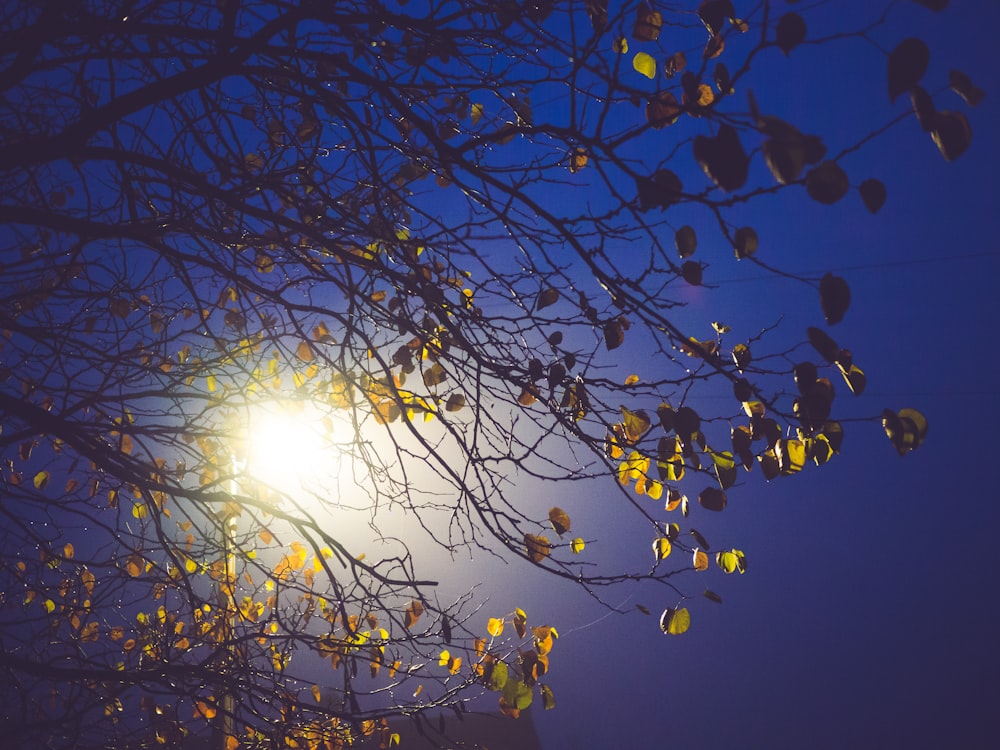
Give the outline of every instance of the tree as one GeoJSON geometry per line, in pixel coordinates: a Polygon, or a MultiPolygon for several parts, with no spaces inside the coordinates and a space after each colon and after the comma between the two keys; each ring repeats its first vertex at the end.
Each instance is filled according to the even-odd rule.
{"type": "MultiPolygon", "coordinates": [[[[833,394],[863,391],[866,376],[847,350],[811,321],[754,331],[688,318],[681,304],[686,290],[714,282],[698,240],[730,245],[736,260],[779,274],[757,256],[758,229],[740,222],[744,205],[803,191],[821,204],[836,204],[855,189],[873,214],[887,197],[875,176],[849,177],[841,162],[913,113],[946,160],[960,156],[972,138],[968,120],[920,87],[929,63],[924,42],[892,39],[889,9],[852,33],[860,41],[885,41],[889,98],[911,97],[890,123],[871,121],[854,142],[832,144],[771,113],[770,81],[754,77],[759,60],[841,37],[778,5],[707,0],[685,11],[632,2],[283,3],[150,1],[145,3],[12,4],[3,20],[0,168],[3,174],[2,445],[4,729],[21,744],[75,747],[170,745],[213,726],[229,746],[341,747],[366,734],[393,745],[386,717],[412,715],[416,732],[437,734],[425,715],[490,690],[509,715],[555,699],[543,683],[557,631],[522,612],[483,612],[474,590],[448,598],[421,570],[420,542],[429,538],[445,551],[519,557],[596,595],[625,580],[648,579],[676,598],[659,619],[665,634],[685,632],[700,570],[744,571],[747,557],[737,548],[717,550],[686,522],[689,491],[705,511],[722,511],[741,472],[752,486],[833,461],[842,441],[833,394]],[[641,570],[590,566],[585,545],[600,533],[577,528],[561,506],[523,501],[514,481],[607,482],[649,526],[650,566],[641,570]],[[250,429],[270,410],[289,410],[327,442],[318,464],[339,463],[342,472],[296,485],[258,472],[259,450],[250,429]],[[733,392],[732,408],[699,415],[688,394],[716,387],[733,392]],[[347,512],[369,524],[380,543],[362,551],[347,512]]],[[[928,427],[917,410],[888,410],[876,416],[901,455],[919,446],[928,427]]],[[[813,280],[827,325],[839,324],[851,300],[845,281],[829,273],[813,280]]],[[[952,72],[948,83],[972,106],[982,95],[966,75],[952,72]]]]}

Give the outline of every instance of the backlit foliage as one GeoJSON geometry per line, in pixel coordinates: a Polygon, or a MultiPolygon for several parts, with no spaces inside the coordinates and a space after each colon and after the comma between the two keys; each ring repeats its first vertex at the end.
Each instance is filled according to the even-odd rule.
{"type": "MultiPolygon", "coordinates": [[[[835,134],[810,134],[759,107],[752,91],[783,83],[754,78],[756,60],[791,55],[822,33],[822,13],[788,11],[784,2],[548,0],[349,0],[289,3],[255,0],[38,3],[6,2],[0,18],[0,264],[0,580],[5,740],[22,747],[166,747],[213,730],[230,747],[342,748],[364,742],[391,748],[402,741],[387,719],[407,715],[411,731],[438,736],[447,730],[426,717],[486,695],[509,717],[556,700],[545,680],[558,631],[495,596],[484,606],[473,583],[456,591],[422,567],[420,546],[489,562],[496,552],[593,592],[626,580],[652,582],[665,597],[662,632],[681,636],[692,624],[688,598],[722,599],[699,582],[747,569],[741,549],[713,550],[686,517],[705,521],[740,499],[738,490],[835,462],[844,438],[836,401],[864,392],[866,373],[825,330],[849,313],[850,289],[837,275],[802,280],[818,289],[817,316],[764,332],[686,317],[684,295],[723,276],[702,257],[708,245],[724,246],[727,261],[767,265],[764,234],[736,219],[733,210],[761,194],[803,194],[823,205],[859,197],[873,214],[888,198],[876,175],[849,174],[841,159],[885,124],[873,117],[852,143],[835,134]],[[285,411],[324,443],[301,485],[266,476],[254,451],[253,423],[270,407],[285,411]],[[642,544],[571,520],[577,480],[589,480],[649,527],[642,544]],[[597,543],[642,551],[643,568],[588,563],[597,543]],[[698,413],[691,395],[717,386],[735,398],[715,414],[698,413]],[[533,478],[546,478],[558,497],[525,496],[533,478]]],[[[966,74],[930,65],[927,46],[860,19],[854,42],[882,41],[889,100],[908,95],[917,121],[947,160],[959,157],[971,144],[969,118],[937,92],[948,84],[971,106],[984,96],[966,74]]],[[[901,455],[920,447],[928,431],[922,414],[906,408],[870,414],[901,455]]],[[[285,445],[281,460],[293,464],[301,449],[285,445]]]]}

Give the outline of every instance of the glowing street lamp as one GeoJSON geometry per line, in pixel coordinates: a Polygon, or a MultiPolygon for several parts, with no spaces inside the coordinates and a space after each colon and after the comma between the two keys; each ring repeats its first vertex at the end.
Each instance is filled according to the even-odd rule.
{"type": "MultiPolygon", "coordinates": [[[[303,490],[306,482],[327,481],[334,477],[340,458],[340,452],[332,449],[333,416],[314,402],[290,400],[274,400],[252,404],[244,421],[244,434],[241,441],[243,456],[232,455],[230,494],[234,504],[240,493],[240,484],[245,481],[255,486],[263,485],[284,495],[289,495],[303,490]]],[[[239,510],[235,506],[227,510],[222,526],[223,546],[225,562],[223,584],[226,602],[226,612],[223,641],[226,645],[226,667],[231,667],[236,661],[234,641],[238,609],[236,601],[236,544],[239,510]]],[[[235,735],[235,719],[236,697],[231,684],[227,683],[221,699],[220,746],[223,750],[231,750],[235,735]]]]}

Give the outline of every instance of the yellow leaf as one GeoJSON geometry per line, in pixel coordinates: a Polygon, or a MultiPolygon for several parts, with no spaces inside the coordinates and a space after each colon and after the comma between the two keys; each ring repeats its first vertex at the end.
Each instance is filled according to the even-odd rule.
{"type": "Polygon", "coordinates": [[[578,537],[574,539],[571,543],[571,551],[575,554],[579,554],[583,551],[585,547],[585,543],[583,539],[578,537]]]}
{"type": "Polygon", "coordinates": [[[256,256],[254,264],[259,273],[269,273],[274,270],[275,264],[272,258],[265,253],[259,252],[256,256]]]}
{"type": "Polygon", "coordinates": [[[192,559],[188,558],[185,562],[185,570],[190,574],[194,574],[198,569],[198,563],[192,559]]]}
{"type": "Polygon", "coordinates": [[[69,559],[73,558],[74,554],[74,547],[72,543],[66,543],[64,547],[63,553],[66,558],[69,559]]]}
{"type": "Polygon", "coordinates": [[[629,454],[628,460],[625,462],[628,466],[627,475],[628,480],[637,482],[645,479],[649,469],[650,462],[649,458],[640,454],[636,450],[629,454]]]}
{"type": "Polygon", "coordinates": [[[299,359],[305,362],[310,362],[315,359],[315,353],[311,344],[307,341],[300,341],[296,349],[296,354],[299,359]]]}
{"type": "Polygon", "coordinates": [[[41,490],[48,484],[50,477],[49,471],[40,471],[34,475],[33,484],[36,489],[41,490]]]}
{"type": "Polygon", "coordinates": [[[55,609],[55,603],[50,599],[46,599],[44,602],[44,607],[47,613],[51,614],[55,609]]]}
{"type": "Polygon", "coordinates": [[[633,385],[638,383],[640,379],[637,374],[631,374],[624,380],[624,385],[629,386],[633,385]]]}
{"type": "Polygon", "coordinates": [[[685,608],[675,609],[667,608],[661,616],[660,625],[663,634],[680,635],[686,632],[690,626],[690,612],[685,608]]]}
{"type": "Polygon", "coordinates": [[[616,37],[613,41],[612,47],[614,52],[621,54],[624,54],[628,52],[628,42],[626,38],[622,37],[616,37]]]}
{"type": "Polygon", "coordinates": [[[669,512],[674,510],[681,505],[684,496],[676,489],[672,489],[668,491],[668,497],[665,508],[669,512]]]}
{"type": "Polygon", "coordinates": [[[235,736],[229,735],[226,738],[226,750],[238,750],[239,746],[239,740],[235,736]]]}
{"type": "Polygon", "coordinates": [[[622,417],[621,425],[626,441],[629,445],[635,445],[650,428],[651,424],[648,414],[643,410],[632,411],[621,405],[620,410],[622,417]]]}
{"type": "Polygon", "coordinates": [[[503,620],[496,618],[489,618],[487,626],[487,632],[491,637],[496,638],[502,634],[504,627],[503,620]]]}
{"type": "Polygon", "coordinates": [[[637,52],[633,59],[633,68],[642,75],[652,80],[656,77],[656,71],[657,67],[655,59],[649,54],[644,52],[637,52]]]}
{"type": "Polygon", "coordinates": [[[438,662],[439,666],[447,666],[451,658],[450,652],[447,650],[442,650],[439,656],[438,662]]]}
{"type": "Polygon", "coordinates": [[[472,103],[470,110],[470,115],[473,125],[477,125],[485,113],[485,109],[483,105],[478,103],[472,103]]]}
{"type": "Polygon", "coordinates": [[[137,503],[133,505],[132,511],[132,515],[137,519],[141,519],[147,517],[147,506],[141,503],[137,503]]]}
{"type": "Polygon", "coordinates": [[[209,393],[215,392],[216,388],[216,380],[214,375],[210,375],[206,377],[206,387],[209,393]]]}
{"type": "Polygon", "coordinates": [[[672,546],[670,540],[664,536],[655,540],[654,541],[652,546],[656,560],[660,561],[668,557],[672,550],[672,546]]]}
{"type": "Polygon", "coordinates": [[[193,714],[195,718],[213,719],[217,714],[217,710],[214,704],[206,701],[199,700],[195,702],[193,709],[193,714]]]}
{"type": "Polygon", "coordinates": [[[391,747],[400,745],[401,740],[400,739],[400,735],[397,733],[392,733],[389,738],[388,746],[391,747]]]}
{"type": "Polygon", "coordinates": [[[320,689],[318,685],[313,685],[311,688],[311,693],[316,702],[319,703],[321,700],[321,693],[320,689]]]}
{"type": "Polygon", "coordinates": [[[700,106],[709,106],[715,100],[714,93],[709,85],[703,83],[698,85],[697,89],[698,95],[697,104],[700,106]]]}

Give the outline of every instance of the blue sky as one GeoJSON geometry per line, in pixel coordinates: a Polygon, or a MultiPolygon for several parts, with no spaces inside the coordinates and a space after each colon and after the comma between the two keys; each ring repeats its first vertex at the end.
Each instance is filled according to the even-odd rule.
{"type": "MultiPolygon", "coordinates": [[[[827,467],[764,485],[759,470],[741,480],[724,514],[709,514],[695,504],[690,521],[718,548],[737,546],[748,553],[749,573],[726,578],[719,569],[680,577],[695,624],[681,637],[664,637],[657,626],[657,613],[679,601],[664,588],[619,586],[603,596],[628,614],[614,615],[571,586],[542,577],[528,563],[493,568],[448,559],[444,575],[450,587],[482,585],[484,619],[523,607],[532,625],[550,621],[561,630],[547,681],[556,692],[557,711],[533,713],[548,750],[682,746],[690,748],[992,747],[1000,743],[994,676],[1000,663],[994,638],[993,531],[998,525],[989,474],[996,405],[993,370],[994,287],[1000,263],[991,221],[996,212],[997,143],[991,138],[1000,113],[1000,83],[990,47],[1000,21],[1000,4],[985,0],[957,0],[940,16],[909,0],[897,0],[886,24],[870,36],[886,50],[911,34],[926,37],[933,54],[925,84],[941,107],[968,111],[974,133],[972,148],[955,163],[945,163],[912,117],[906,117],[867,147],[841,160],[854,185],[871,176],[885,182],[889,201],[876,217],[869,214],[854,191],[834,206],[818,206],[799,187],[757,197],[729,217],[758,228],[761,261],[814,278],[831,269],[851,283],[854,300],[845,320],[830,331],[868,374],[868,390],[855,400],[840,387],[836,414],[847,419],[844,451],[827,467]],[[885,438],[876,418],[885,408],[918,407],[930,420],[930,436],[919,452],[900,458],[885,438]],[[949,68],[965,70],[988,95],[982,106],[970,110],[945,88],[949,68]],[[723,596],[721,607],[696,595],[707,586],[723,596]]],[[[823,136],[833,156],[908,108],[905,96],[891,104],[886,96],[885,55],[872,44],[855,39],[797,48],[788,59],[772,49],[755,61],[760,108],[823,136]]],[[[705,214],[677,207],[664,221],[698,225],[708,287],[676,289],[688,304],[675,318],[685,332],[710,338],[713,319],[734,327],[727,347],[775,324],[775,341],[802,341],[806,325],[823,325],[813,287],[769,275],[749,261],[737,263],[705,214]]],[[[536,485],[515,476],[511,496],[541,518],[552,504],[566,508],[588,545],[582,563],[601,561],[626,569],[648,570],[650,529],[621,508],[612,480],[536,485]]],[[[867,2],[800,2],[813,36],[853,27],[867,2]]],[[[620,365],[609,377],[635,372],[643,381],[664,377],[645,355],[637,334],[608,359],[620,365]]],[[[559,167],[558,181],[533,186],[547,200],[557,195],[568,215],[578,210],[593,168],[576,181],[559,167]]],[[[705,415],[737,411],[728,387],[707,387],[686,401],[705,415]]],[[[673,161],[691,192],[709,185],[686,151],[673,161]]],[[[687,120],[656,142],[669,144],[712,124],[687,120]]],[[[642,127],[642,113],[626,103],[614,112],[631,126],[642,127]]],[[[406,529],[413,519],[396,514],[381,530],[406,529]]],[[[423,188],[435,212],[444,201],[427,180],[423,188]]],[[[758,153],[753,160],[755,175],[769,181],[758,153]]],[[[704,482],[697,478],[683,489],[693,498],[704,482]]],[[[729,431],[722,418],[710,428],[715,436],[729,431]]],[[[356,530],[342,525],[337,532],[355,542],[356,530]]],[[[525,239],[526,252],[542,250],[534,237],[525,239]]],[[[545,109],[547,92],[539,91],[535,111],[545,109]]],[[[611,252],[635,251],[624,239],[611,252]]],[[[519,158],[516,145],[497,158],[519,158]]],[[[795,356],[816,359],[804,346],[795,356]]]]}
{"type": "MultiPolygon", "coordinates": [[[[705,584],[722,594],[725,604],[693,603],[693,628],[680,639],[660,635],[654,613],[670,603],[661,592],[627,591],[608,600],[646,604],[654,615],[608,616],[577,595],[555,596],[548,585],[533,604],[540,615],[570,601],[573,622],[558,643],[549,680],[560,703],[557,711],[533,714],[547,749],[688,747],[692,748],[995,747],[1000,740],[1000,721],[995,711],[1000,653],[992,628],[997,614],[994,551],[998,514],[990,480],[997,405],[993,345],[1000,260],[996,240],[998,146],[993,135],[1000,110],[1000,84],[992,40],[1000,23],[1000,3],[966,0],[937,15],[913,3],[898,3],[887,25],[876,34],[888,50],[906,36],[921,36],[931,48],[931,67],[925,82],[940,107],[967,111],[975,134],[969,152],[947,164],[911,117],[844,163],[854,185],[870,175],[886,183],[889,200],[878,216],[869,216],[854,193],[832,208],[784,196],[752,209],[770,263],[795,271],[837,270],[852,286],[853,302],[844,323],[830,330],[868,374],[867,393],[844,408],[855,417],[876,415],[884,408],[917,407],[930,419],[930,436],[920,451],[900,459],[874,423],[849,424],[844,451],[831,466],[762,487],[759,476],[731,494],[730,506],[704,530],[737,536],[749,559],[749,572],[737,580],[713,571],[705,584]],[[945,89],[950,68],[967,71],[988,97],[973,110],[945,89]]],[[[786,88],[770,92],[775,106],[798,110],[796,124],[813,117],[833,152],[861,132],[855,105],[886,119],[908,108],[905,96],[888,104],[884,57],[862,43],[794,50],[788,63],[774,50],[764,64],[784,72],[786,88]],[[861,81],[847,98],[827,86],[848,76],[861,81]]],[[[814,291],[790,281],[762,280],[760,270],[721,262],[713,267],[714,278],[739,280],[712,294],[713,319],[746,320],[763,300],[819,320],[814,291]]],[[[831,29],[846,22],[837,3],[816,3],[808,18],[828,17],[831,29]]],[[[606,501],[598,487],[578,504],[606,501]]]]}

